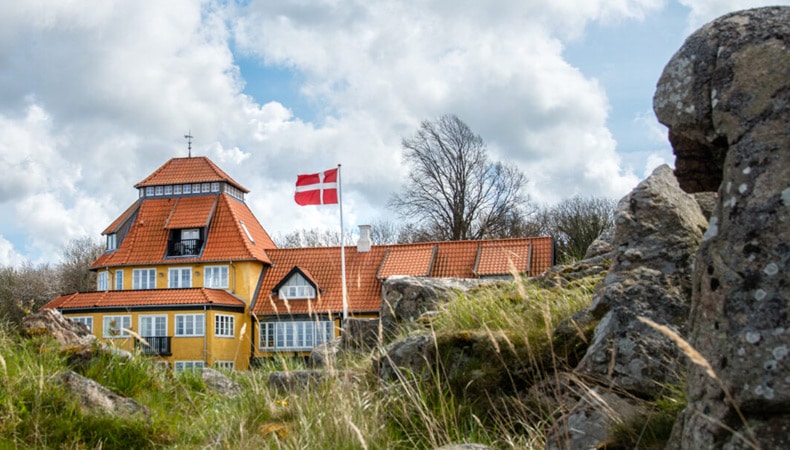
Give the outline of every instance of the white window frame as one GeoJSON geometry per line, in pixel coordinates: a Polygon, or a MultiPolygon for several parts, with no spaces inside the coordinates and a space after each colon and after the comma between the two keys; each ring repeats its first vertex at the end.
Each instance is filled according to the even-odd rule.
{"type": "Polygon", "coordinates": [[[220,183],[218,182],[212,182],[211,185],[211,192],[219,192],[220,190],[220,183]]]}
{"type": "Polygon", "coordinates": [[[105,270],[97,273],[97,291],[107,291],[108,289],[108,276],[109,272],[105,270]]]}
{"type": "Polygon", "coordinates": [[[206,193],[210,192],[210,183],[202,183],[201,186],[201,191],[202,193],[206,193]]]}
{"type": "Polygon", "coordinates": [[[155,196],[162,196],[164,192],[163,187],[164,186],[155,186],[155,196]]]}
{"type": "Polygon", "coordinates": [[[175,314],[175,326],[174,335],[177,337],[201,337],[205,335],[205,313],[193,313],[189,314],[175,314]]]}
{"type": "Polygon", "coordinates": [[[215,314],[214,329],[215,337],[233,338],[235,334],[235,316],[231,315],[223,314],[215,314]]]}
{"type": "Polygon", "coordinates": [[[113,250],[117,249],[117,234],[115,233],[111,233],[107,235],[106,236],[106,250],[113,250]]]}
{"type": "Polygon", "coordinates": [[[316,289],[308,280],[299,273],[295,273],[281,286],[278,292],[279,297],[291,300],[292,299],[311,299],[316,298],[316,289]]]}
{"type": "Polygon", "coordinates": [[[153,187],[150,186],[145,188],[145,193],[146,197],[149,197],[154,195],[154,187],[153,187]]]}
{"type": "Polygon", "coordinates": [[[320,321],[312,320],[304,321],[276,321],[260,322],[259,345],[259,350],[280,351],[307,351],[320,344],[334,339],[334,322],[327,320],[320,321]]]}
{"type": "Polygon", "coordinates": [[[229,285],[229,268],[226,264],[225,266],[204,266],[204,277],[203,286],[209,288],[218,288],[227,289],[229,285]]]}
{"type": "Polygon", "coordinates": [[[167,195],[172,195],[173,191],[173,186],[171,185],[168,185],[164,186],[164,194],[167,195]]]}
{"type": "Polygon", "coordinates": [[[115,271],[115,290],[123,290],[123,285],[124,271],[120,269],[119,269],[115,271]]]}
{"type": "Polygon", "coordinates": [[[214,367],[218,369],[229,370],[234,370],[235,368],[235,362],[233,361],[215,361],[214,363],[214,367]]]}
{"type": "Polygon", "coordinates": [[[174,195],[178,195],[182,194],[182,185],[174,185],[173,188],[173,193],[174,195]]]}
{"type": "Polygon", "coordinates": [[[145,268],[143,269],[133,269],[133,282],[132,289],[136,290],[147,289],[156,289],[156,269],[152,268],[145,268]],[[143,287],[143,282],[146,284],[143,287]]]}
{"type": "Polygon", "coordinates": [[[167,315],[155,314],[147,314],[138,316],[138,333],[144,337],[168,337],[167,315]],[[155,322],[150,325],[144,325],[144,321],[149,320],[155,322]],[[151,326],[151,332],[149,332],[145,329],[151,326]]]}
{"type": "Polygon", "coordinates": [[[180,361],[174,361],[174,371],[177,373],[187,370],[194,370],[201,369],[205,367],[205,361],[193,361],[184,360],[180,361]]]}
{"type": "Polygon", "coordinates": [[[126,338],[130,336],[126,330],[131,329],[131,315],[109,315],[102,318],[103,329],[102,334],[103,338],[109,339],[120,338],[126,338]],[[115,325],[111,324],[115,321],[115,325]]]}
{"type": "Polygon", "coordinates": [[[168,268],[168,288],[192,288],[192,267],[177,267],[175,268],[168,268]]]}
{"type": "Polygon", "coordinates": [[[183,193],[186,194],[191,194],[191,184],[187,184],[183,185],[183,193]]]}
{"type": "Polygon", "coordinates": [[[194,183],[196,184],[192,184],[192,192],[193,194],[197,194],[200,193],[200,184],[198,183],[194,183]]]}
{"type": "Polygon", "coordinates": [[[87,326],[90,332],[93,333],[93,317],[91,316],[68,316],[68,318],[75,322],[81,323],[87,326]]]}

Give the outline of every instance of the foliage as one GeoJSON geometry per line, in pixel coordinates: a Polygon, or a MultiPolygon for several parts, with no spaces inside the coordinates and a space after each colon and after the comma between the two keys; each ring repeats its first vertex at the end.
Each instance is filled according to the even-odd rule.
{"type": "Polygon", "coordinates": [[[526,182],[526,177],[513,165],[490,161],[482,138],[471,131],[466,124],[454,115],[445,115],[434,121],[424,121],[414,136],[403,140],[404,156],[410,168],[407,185],[402,192],[391,197],[389,205],[405,219],[416,222],[418,229],[433,240],[452,240],[477,239],[502,235],[526,202],[521,192],[526,182]]]}
{"type": "Polygon", "coordinates": [[[592,242],[600,236],[603,231],[614,226],[614,214],[616,203],[612,200],[603,198],[585,197],[576,196],[572,198],[563,200],[549,210],[548,219],[557,248],[558,260],[565,263],[583,259],[585,252],[592,242]]]}
{"type": "Polygon", "coordinates": [[[64,249],[62,255],[62,260],[57,269],[59,285],[59,289],[60,293],[82,292],[94,290],[96,287],[96,273],[89,270],[90,265],[101,255],[104,249],[103,245],[88,237],[83,237],[78,239],[72,239],[64,249]]]}

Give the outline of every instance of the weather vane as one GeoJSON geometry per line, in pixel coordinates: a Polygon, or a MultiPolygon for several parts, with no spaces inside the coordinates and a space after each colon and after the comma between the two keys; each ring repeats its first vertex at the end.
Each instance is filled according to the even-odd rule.
{"type": "Polygon", "coordinates": [[[184,134],[184,139],[185,137],[188,141],[188,155],[191,159],[191,146],[193,137],[191,134],[191,128],[185,136],[184,134]]]}

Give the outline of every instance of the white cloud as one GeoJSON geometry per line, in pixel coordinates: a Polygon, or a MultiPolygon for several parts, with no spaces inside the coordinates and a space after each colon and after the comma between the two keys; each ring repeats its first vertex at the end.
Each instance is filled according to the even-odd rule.
{"type": "Polygon", "coordinates": [[[735,11],[765,6],[786,5],[790,5],[790,1],[786,0],[677,0],[682,4],[691,10],[687,20],[687,32],[691,33],[699,28],[706,23],[711,21],[724,14],[735,11]]]}
{"type": "Polygon", "coordinates": [[[0,236],[0,266],[7,267],[17,267],[26,262],[25,257],[15,251],[15,246],[1,235],[0,236]]]}

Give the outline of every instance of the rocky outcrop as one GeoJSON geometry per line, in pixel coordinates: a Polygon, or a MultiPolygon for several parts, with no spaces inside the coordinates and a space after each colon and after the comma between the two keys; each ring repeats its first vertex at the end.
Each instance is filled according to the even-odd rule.
{"type": "Polygon", "coordinates": [[[219,371],[209,368],[204,367],[202,370],[201,376],[207,388],[223,396],[234,397],[242,393],[242,387],[236,382],[232,380],[219,371]]]}
{"type": "Polygon", "coordinates": [[[717,376],[714,380],[704,368],[692,364],[687,386],[688,408],[676,425],[673,446],[681,448],[744,448],[743,438],[764,448],[790,448],[790,326],[788,261],[790,257],[790,100],[790,7],[771,7],[738,12],[717,19],[691,35],[667,65],[661,77],[653,104],[659,120],[669,127],[683,189],[718,191],[718,198],[695,263],[689,342],[711,365],[717,376]],[[707,181],[701,183],[694,181],[695,176],[707,181]]]}
{"type": "Polygon", "coordinates": [[[125,417],[138,415],[147,418],[151,415],[148,408],[131,399],[117,395],[105,387],[91,379],[82,376],[72,371],[66,371],[57,376],[57,381],[72,393],[82,411],[87,414],[106,414],[125,417]]]}
{"type": "Polygon", "coordinates": [[[692,257],[702,239],[706,222],[698,205],[692,196],[682,191],[669,166],[661,166],[618,203],[616,214],[616,226],[614,244],[616,248],[609,273],[596,291],[589,312],[601,321],[595,331],[593,341],[576,370],[580,373],[599,378],[640,396],[650,397],[658,384],[678,382],[684,364],[675,345],[665,336],[636,319],[641,316],[669,326],[679,332],[684,332],[690,306],[692,257]]]}
{"type": "Polygon", "coordinates": [[[393,276],[384,281],[382,285],[382,299],[380,311],[381,328],[386,338],[395,331],[397,324],[416,320],[422,314],[436,309],[438,305],[455,296],[459,292],[465,292],[471,289],[482,285],[494,283],[496,281],[488,280],[445,278],[435,278],[400,276],[393,276]]]}

